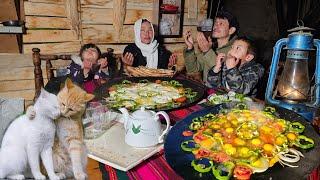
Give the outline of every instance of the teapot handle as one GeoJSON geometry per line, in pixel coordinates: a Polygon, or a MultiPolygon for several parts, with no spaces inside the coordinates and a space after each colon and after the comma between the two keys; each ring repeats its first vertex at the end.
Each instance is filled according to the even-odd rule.
{"type": "Polygon", "coordinates": [[[166,122],[166,128],[159,137],[158,140],[159,143],[163,143],[163,139],[166,134],[168,133],[170,126],[170,119],[167,113],[163,111],[159,111],[161,112],[158,112],[154,115],[156,116],[161,115],[165,118],[166,122]]]}

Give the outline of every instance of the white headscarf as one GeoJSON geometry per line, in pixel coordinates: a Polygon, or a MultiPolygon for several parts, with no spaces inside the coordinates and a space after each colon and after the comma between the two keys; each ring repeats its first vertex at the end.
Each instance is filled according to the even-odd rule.
{"type": "Polygon", "coordinates": [[[152,23],[148,20],[150,23],[151,27],[153,31],[153,36],[151,40],[151,43],[147,44],[142,43],[141,40],[140,33],[141,29],[142,19],[140,19],[136,21],[134,25],[135,39],[135,43],[137,46],[141,51],[143,56],[146,57],[146,61],[147,61],[146,67],[151,68],[157,68],[158,64],[158,44],[157,40],[154,40],[154,29],[152,23]]]}

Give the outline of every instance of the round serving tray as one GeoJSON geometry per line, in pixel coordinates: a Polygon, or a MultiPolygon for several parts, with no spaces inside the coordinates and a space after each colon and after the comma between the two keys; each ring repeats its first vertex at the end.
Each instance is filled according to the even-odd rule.
{"type": "MultiPolygon", "coordinates": [[[[193,118],[205,115],[209,113],[218,113],[222,109],[226,107],[223,103],[215,106],[209,107],[191,114],[184,119],[175,124],[170,131],[165,141],[164,148],[165,153],[165,157],[170,166],[182,177],[185,179],[215,179],[212,173],[203,173],[200,178],[200,174],[191,167],[191,162],[194,158],[194,154],[185,152],[181,149],[180,144],[184,141],[189,140],[193,137],[183,137],[182,132],[188,129],[188,127],[191,123],[193,118]]],[[[301,116],[291,111],[281,108],[277,108],[277,112],[279,115],[279,117],[290,121],[297,121],[301,123],[305,126],[305,130],[303,134],[308,137],[313,139],[315,143],[315,147],[313,149],[306,151],[301,151],[305,157],[298,162],[294,164],[300,166],[297,168],[283,167],[278,163],[269,169],[265,172],[261,173],[256,173],[251,176],[251,179],[268,179],[291,179],[289,180],[298,179],[307,179],[309,175],[313,170],[319,166],[320,162],[320,140],[319,136],[312,126],[301,116]]]]}
{"type": "Polygon", "coordinates": [[[112,86],[113,85],[122,83],[123,80],[128,80],[132,82],[138,82],[142,80],[147,80],[151,82],[155,82],[157,80],[167,81],[174,80],[178,81],[182,84],[184,88],[190,88],[194,91],[197,92],[197,96],[191,100],[188,100],[180,105],[179,107],[169,108],[162,108],[152,109],[154,110],[161,111],[159,110],[166,111],[170,111],[176,109],[184,108],[192,105],[198,102],[203,99],[206,93],[206,87],[203,85],[194,81],[189,80],[187,79],[179,78],[159,77],[122,77],[120,78],[116,78],[109,81],[101,86],[95,90],[94,94],[96,99],[102,99],[108,97],[109,97],[108,88],[112,86]]]}

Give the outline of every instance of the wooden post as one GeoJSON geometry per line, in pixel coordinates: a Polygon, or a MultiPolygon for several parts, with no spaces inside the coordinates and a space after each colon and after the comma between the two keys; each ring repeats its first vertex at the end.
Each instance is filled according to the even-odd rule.
{"type": "Polygon", "coordinates": [[[126,14],[126,10],[127,0],[113,0],[113,26],[115,30],[116,36],[116,41],[119,42],[120,42],[120,37],[123,31],[123,26],[126,14]]]}
{"type": "Polygon", "coordinates": [[[188,0],[188,7],[187,18],[192,19],[193,19],[197,20],[198,16],[198,0],[188,0]]]}
{"type": "Polygon", "coordinates": [[[42,75],[41,64],[40,53],[40,49],[36,48],[34,48],[32,49],[33,53],[33,57],[32,55],[34,67],[34,72],[35,78],[34,76],[35,82],[35,92],[34,101],[36,100],[40,93],[42,87],[44,87],[43,77],[42,75]]]}
{"type": "Polygon", "coordinates": [[[52,78],[54,77],[53,69],[52,66],[53,68],[51,61],[50,60],[46,60],[46,72],[48,81],[52,78]]]}
{"type": "Polygon", "coordinates": [[[65,0],[65,6],[67,18],[70,20],[71,24],[72,30],[75,30],[79,38],[80,33],[79,28],[80,21],[79,19],[78,4],[78,0],[65,0]]]}

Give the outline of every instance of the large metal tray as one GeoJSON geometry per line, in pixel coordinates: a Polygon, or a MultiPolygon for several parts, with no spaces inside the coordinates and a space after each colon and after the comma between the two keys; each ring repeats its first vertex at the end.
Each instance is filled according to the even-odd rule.
{"type": "Polygon", "coordinates": [[[94,93],[97,100],[98,99],[102,99],[109,96],[108,89],[110,87],[115,84],[119,84],[120,83],[124,80],[128,80],[132,82],[138,82],[145,79],[151,82],[154,82],[159,79],[160,80],[166,81],[175,80],[179,81],[183,86],[185,88],[190,88],[194,91],[197,92],[197,96],[193,99],[192,100],[188,100],[180,105],[179,107],[169,108],[164,108],[152,109],[155,110],[159,111],[161,110],[166,111],[170,111],[176,109],[184,108],[192,105],[198,102],[204,98],[206,91],[206,87],[203,85],[194,81],[188,80],[189,79],[178,78],[158,77],[124,77],[120,78],[116,78],[110,81],[96,89],[94,93]]]}
{"type": "MultiPolygon", "coordinates": [[[[297,121],[301,123],[305,126],[305,130],[303,134],[310,138],[314,140],[315,144],[314,148],[306,151],[302,151],[305,157],[300,159],[300,161],[294,164],[300,166],[297,168],[283,167],[278,163],[274,166],[268,169],[266,172],[253,174],[250,179],[257,179],[261,180],[264,179],[268,180],[273,179],[286,179],[295,180],[308,179],[309,174],[316,168],[320,165],[320,140],[319,136],[312,126],[301,116],[297,114],[292,111],[287,110],[283,108],[277,108],[277,112],[280,117],[290,121],[297,121]]],[[[223,108],[229,108],[224,104],[212,106],[199,111],[193,113],[177,123],[170,131],[166,139],[164,146],[165,153],[165,157],[169,165],[181,176],[186,179],[215,179],[212,173],[202,173],[200,178],[199,174],[191,166],[191,161],[195,158],[192,154],[183,152],[180,145],[183,141],[187,140],[188,137],[181,136],[183,131],[187,130],[193,118],[197,117],[202,116],[209,113],[217,113],[223,108]]]]}

